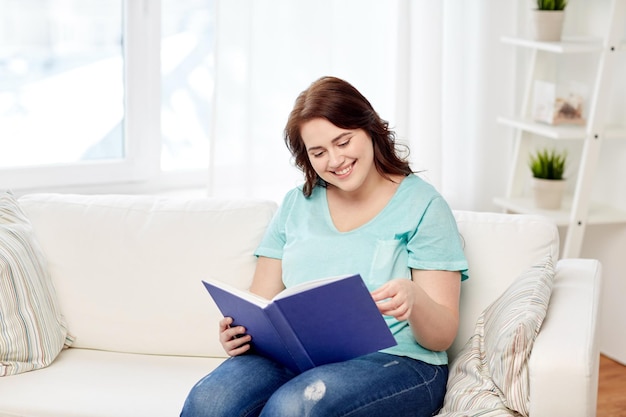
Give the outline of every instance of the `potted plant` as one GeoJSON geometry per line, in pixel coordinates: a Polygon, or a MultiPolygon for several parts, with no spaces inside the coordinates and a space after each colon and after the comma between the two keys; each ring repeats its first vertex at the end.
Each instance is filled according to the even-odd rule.
{"type": "Polygon", "coordinates": [[[530,155],[529,161],[529,165],[533,178],[532,187],[534,195],[535,204],[538,208],[549,209],[560,209],[561,203],[566,184],[564,175],[567,159],[567,151],[565,150],[558,152],[554,149],[541,149],[530,155]]]}
{"type": "Polygon", "coordinates": [[[531,31],[533,39],[540,41],[560,41],[563,25],[565,7],[567,6],[567,0],[536,0],[537,8],[532,11],[531,20],[531,31]]]}

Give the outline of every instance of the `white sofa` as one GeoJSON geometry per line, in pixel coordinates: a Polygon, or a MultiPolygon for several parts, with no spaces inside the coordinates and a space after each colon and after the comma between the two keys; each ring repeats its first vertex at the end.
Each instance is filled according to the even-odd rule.
{"type": "MultiPolygon", "coordinates": [[[[244,288],[249,285],[255,261],[252,254],[277,206],[268,201],[165,198],[142,196],[94,196],[34,194],[19,198],[46,256],[60,305],[71,333],[76,337],[73,347],[62,351],[49,367],[0,379],[0,416],[51,417],[170,417],[178,415],[188,391],[195,382],[225,359],[217,337],[217,322],[221,316],[201,284],[201,278],[220,278],[244,288]]],[[[599,355],[596,335],[600,266],[596,260],[570,259],[559,261],[550,307],[530,357],[531,413],[533,417],[554,416],[587,417],[595,414],[599,355]]],[[[449,353],[452,359],[472,333],[477,316],[525,269],[548,253],[558,256],[558,234],[555,226],[539,217],[495,213],[455,212],[470,265],[470,279],[462,284],[462,322],[457,341],[449,353]]]]}

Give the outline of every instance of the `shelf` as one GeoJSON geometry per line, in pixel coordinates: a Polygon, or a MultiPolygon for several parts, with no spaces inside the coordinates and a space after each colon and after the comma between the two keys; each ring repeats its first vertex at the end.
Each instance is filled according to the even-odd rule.
{"type": "MultiPolygon", "coordinates": [[[[558,42],[551,42],[537,41],[525,38],[519,37],[503,36],[500,41],[508,44],[538,50],[563,54],[589,53],[601,51],[604,47],[601,38],[579,37],[570,37],[558,42]]],[[[616,51],[621,52],[626,51],[626,41],[622,41],[616,46],[616,51]]]]}
{"type": "Polygon", "coordinates": [[[512,37],[506,36],[501,38],[501,42],[543,51],[566,54],[583,53],[587,53],[601,51],[603,48],[602,40],[599,38],[577,38],[573,37],[569,38],[565,38],[559,42],[549,42],[537,41],[520,37],[512,37]]]}
{"type": "MultiPolygon", "coordinates": [[[[572,205],[571,197],[564,200],[561,210],[548,210],[535,208],[532,198],[521,197],[515,198],[498,197],[494,199],[494,203],[500,207],[510,212],[524,214],[530,214],[541,215],[550,218],[559,226],[568,226],[570,221],[570,212],[572,205]]],[[[612,224],[626,223],[626,211],[604,204],[592,203],[589,208],[587,222],[589,225],[612,224]]]]}
{"type": "Polygon", "coordinates": [[[506,36],[501,38],[501,42],[519,46],[539,50],[557,53],[569,54],[578,53],[587,53],[599,51],[603,49],[602,38],[575,37],[565,38],[559,42],[551,42],[537,41],[520,37],[512,37],[506,36]]]}
{"type": "Polygon", "coordinates": [[[553,139],[572,139],[581,140],[586,138],[586,126],[562,125],[554,126],[543,123],[536,122],[527,119],[516,117],[499,117],[498,122],[512,127],[553,139]]]}
{"type": "MultiPolygon", "coordinates": [[[[518,117],[498,117],[498,122],[505,125],[549,138],[560,140],[583,140],[587,138],[586,126],[566,125],[558,125],[554,126],[518,117]]],[[[605,130],[605,139],[626,139],[626,127],[607,127],[605,130]]]]}
{"type": "MultiPolygon", "coordinates": [[[[626,141],[626,123],[621,121],[609,127],[604,120],[610,96],[614,91],[611,82],[616,57],[614,52],[621,53],[626,52],[623,29],[626,24],[626,0],[612,0],[610,4],[602,36],[563,37],[561,41],[555,42],[538,41],[522,36],[502,36],[501,42],[515,47],[528,49],[529,53],[521,55],[529,64],[519,114],[514,117],[499,117],[497,122],[514,129],[514,160],[510,167],[506,198],[494,198],[494,203],[505,211],[515,213],[542,215],[553,220],[556,224],[567,229],[561,253],[563,257],[579,257],[582,247],[585,227],[589,224],[626,224],[626,209],[588,201],[593,189],[592,178],[597,166],[601,164],[601,145],[608,139],[626,141]],[[566,63],[563,56],[581,58],[597,65],[590,102],[586,125],[566,124],[551,124],[534,121],[530,100],[533,96],[535,81],[544,78],[546,72],[559,69],[566,63]],[[566,197],[560,210],[537,209],[531,195],[525,192],[525,172],[527,153],[536,146],[544,146],[546,141],[541,139],[576,141],[581,153],[575,191],[586,198],[575,199],[566,197]],[[580,215],[586,220],[581,223],[580,215]],[[554,53],[561,56],[549,56],[554,53]]],[[[592,68],[584,68],[583,72],[591,74],[592,68]]]]}

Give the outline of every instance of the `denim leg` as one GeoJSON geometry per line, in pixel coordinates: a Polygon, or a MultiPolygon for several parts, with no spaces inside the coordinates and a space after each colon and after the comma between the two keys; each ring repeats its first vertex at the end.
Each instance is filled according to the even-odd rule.
{"type": "Polygon", "coordinates": [[[282,385],[295,376],[292,372],[268,359],[255,355],[250,354],[229,358],[213,371],[198,382],[191,390],[186,400],[180,417],[247,417],[258,416],[268,398],[282,385]]]}
{"type": "Polygon", "coordinates": [[[349,361],[321,366],[305,372],[286,383],[273,394],[263,409],[260,417],[390,417],[410,417],[432,416],[440,409],[445,394],[448,372],[447,365],[435,366],[414,359],[381,353],[374,353],[349,361]]]}

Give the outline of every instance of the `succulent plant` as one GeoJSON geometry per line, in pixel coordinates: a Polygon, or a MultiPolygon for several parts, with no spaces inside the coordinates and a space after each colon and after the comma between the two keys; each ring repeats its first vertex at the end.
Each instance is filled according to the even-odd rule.
{"type": "Polygon", "coordinates": [[[537,8],[540,10],[564,10],[567,4],[567,0],[537,0],[537,8]]]}
{"type": "Polygon", "coordinates": [[[567,160],[567,153],[565,150],[558,152],[554,149],[542,149],[544,150],[539,150],[535,153],[530,155],[529,162],[529,166],[532,172],[533,177],[543,179],[562,180],[567,160]]]}

